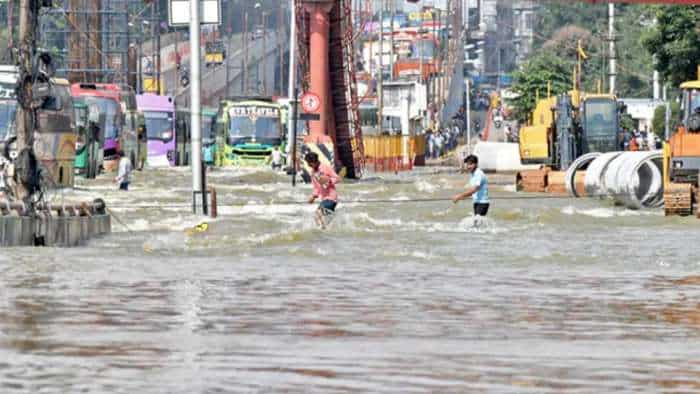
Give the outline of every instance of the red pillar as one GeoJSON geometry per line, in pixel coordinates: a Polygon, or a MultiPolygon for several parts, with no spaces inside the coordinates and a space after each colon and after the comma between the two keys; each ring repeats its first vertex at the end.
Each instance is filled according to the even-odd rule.
{"type": "Polygon", "coordinates": [[[321,103],[319,110],[317,112],[320,116],[320,121],[311,121],[310,124],[309,142],[314,142],[321,143],[330,141],[328,135],[329,115],[332,110],[332,104],[330,98],[330,86],[329,62],[328,58],[329,50],[329,40],[330,22],[329,13],[333,6],[333,3],[328,2],[326,3],[307,3],[303,6],[310,15],[310,36],[309,40],[310,74],[310,91],[318,95],[321,103]]]}

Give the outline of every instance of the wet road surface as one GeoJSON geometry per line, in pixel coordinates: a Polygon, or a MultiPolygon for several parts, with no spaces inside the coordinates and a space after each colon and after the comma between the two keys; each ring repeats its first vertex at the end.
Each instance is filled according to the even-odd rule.
{"type": "Polygon", "coordinates": [[[661,211],[629,211],[592,199],[513,199],[515,193],[493,186],[490,217],[485,227],[471,229],[471,202],[413,202],[409,200],[449,197],[465,184],[463,175],[426,169],[410,175],[370,175],[360,182],[346,182],[339,187],[342,202],[328,231],[317,230],[312,222],[313,206],[287,203],[305,200],[310,190],[305,184],[293,189],[285,176],[254,170],[222,170],[209,173],[209,182],[218,186],[220,219],[208,220],[189,215],[190,182],[186,169],[148,171],[137,174],[131,192],[119,193],[107,179],[80,183],[79,191],[53,195],[54,201],[102,195],[124,226],[114,220],[114,234],[77,249],[4,249],[0,255],[0,393],[138,393],[300,392],[327,393],[364,392],[419,393],[502,392],[506,393],[699,392],[700,388],[700,263],[697,244],[700,234],[697,218],[664,218],[661,211]],[[206,231],[186,231],[205,221],[210,224],[206,231]],[[396,203],[362,203],[367,200],[392,200],[396,203]]]}

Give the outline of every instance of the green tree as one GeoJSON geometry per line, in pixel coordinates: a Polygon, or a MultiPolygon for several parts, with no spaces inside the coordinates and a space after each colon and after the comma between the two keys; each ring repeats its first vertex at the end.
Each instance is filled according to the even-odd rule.
{"type": "Polygon", "coordinates": [[[515,117],[521,121],[527,121],[536,104],[537,91],[542,99],[547,95],[548,83],[551,83],[551,94],[556,95],[567,91],[571,89],[571,81],[574,64],[574,61],[568,61],[549,51],[545,51],[539,53],[532,57],[525,63],[521,69],[513,73],[513,78],[514,82],[511,88],[513,92],[518,96],[514,99],[508,101],[513,109],[515,117]]]}
{"type": "MultiPolygon", "coordinates": [[[[665,126],[665,113],[666,111],[665,106],[659,106],[654,110],[654,115],[652,121],[652,130],[655,134],[661,138],[664,138],[665,126]]],[[[678,121],[680,118],[680,104],[672,100],[671,104],[671,108],[670,127],[672,131],[677,125],[678,121]]]]}
{"type": "Polygon", "coordinates": [[[655,28],[646,34],[643,40],[645,46],[649,52],[655,55],[657,68],[662,75],[676,87],[684,81],[697,79],[696,69],[700,56],[700,38],[697,27],[700,23],[699,11],[700,7],[696,6],[654,6],[654,15],[657,22],[655,28]]]}
{"type": "MultiPolygon", "coordinates": [[[[536,15],[536,30],[535,50],[554,48],[556,53],[564,57],[575,56],[576,39],[581,37],[589,58],[584,67],[582,78],[582,86],[584,90],[595,91],[599,79],[605,85],[608,81],[608,11],[607,4],[563,4],[551,2],[543,2],[536,15]]],[[[618,5],[616,7],[616,25],[618,69],[616,89],[619,96],[631,97],[650,96],[652,87],[653,60],[643,45],[641,38],[649,29],[652,19],[649,7],[634,5],[618,5]]]]}

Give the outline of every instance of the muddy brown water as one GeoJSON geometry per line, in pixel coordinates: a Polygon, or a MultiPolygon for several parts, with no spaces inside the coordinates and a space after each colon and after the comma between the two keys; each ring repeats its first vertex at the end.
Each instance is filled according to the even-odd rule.
{"type": "Polygon", "coordinates": [[[313,206],[286,204],[304,199],[310,191],[306,184],[293,189],[285,176],[258,170],[219,170],[208,175],[219,191],[219,220],[204,220],[188,213],[190,180],[185,169],[139,172],[129,193],[116,192],[108,177],[92,182],[81,181],[79,191],[52,194],[54,201],[103,196],[124,226],[114,220],[114,234],[75,249],[5,249],[0,252],[0,393],[136,393],[304,392],[323,393],[368,392],[415,393],[502,392],[509,393],[700,392],[700,222],[693,218],[665,218],[660,211],[629,211],[599,200],[508,199],[516,194],[493,187],[490,219],[483,228],[471,229],[470,203],[412,202],[406,200],[450,197],[466,182],[462,175],[425,168],[413,174],[367,176],[363,181],[340,185],[341,203],[329,231],[319,231],[312,223],[313,206]],[[186,231],[205,221],[210,225],[206,231],[186,231]],[[381,199],[397,203],[350,203],[381,199]]]}

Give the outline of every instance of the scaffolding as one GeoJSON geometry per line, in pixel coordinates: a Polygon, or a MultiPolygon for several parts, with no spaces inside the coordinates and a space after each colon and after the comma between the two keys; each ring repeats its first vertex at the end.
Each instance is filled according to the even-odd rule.
{"type": "Polygon", "coordinates": [[[42,49],[52,54],[57,71],[57,75],[76,82],[126,83],[135,88],[136,67],[138,54],[134,41],[138,40],[139,48],[145,36],[153,36],[153,31],[159,19],[155,14],[153,4],[145,5],[139,0],[60,0],[59,4],[42,15],[40,20],[41,42],[42,49]],[[144,24],[150,25],[150,34],[144,31],[144,24]]]}

